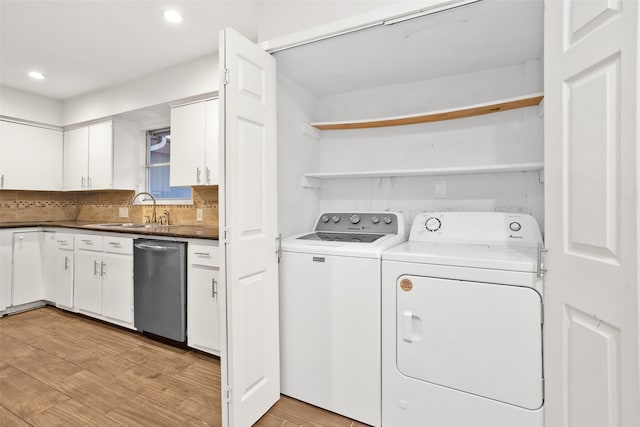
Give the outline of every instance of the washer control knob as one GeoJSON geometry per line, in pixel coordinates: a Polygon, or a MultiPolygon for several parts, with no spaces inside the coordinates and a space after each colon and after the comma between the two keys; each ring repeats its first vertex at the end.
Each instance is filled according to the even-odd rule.
{"type": "Polygon", "coordinates": [[[386,224],[391,224],[393,220],[391,216],[384,216],[383,221],[386,224]]]}
{"type": "Polygon", "coordinates": [[[378,224],[380,222],[380,218],[377,216],[373,216],[371,219],[372,223],[374,224],[378,224]]]}
{"type": "Polygon", "coordinates": [[[321,220],[324,224],[325,223],[329,222],[330,218],[327,214],[321,216],[321,220]]]}
{"type": "Polygon", "coordinates": [[[521,230],[521,228],[522,228],[520,223],[513,221],[515,222],[511,222],[509,225],[510,230],[516,232],[521,230]]]}
{"type": "Polygon", "coordinates": [[[353,224],[358,224],[360,221],[360,216],[356,214],[352,214],[350,218],[350,222],[353,224]]]}
{"type": "Polygon", "coordinates": [[[338,223],[340,221],[340,217],[338,215],[334,215],[332,218],[332,220],[334,223],[338,223]]]}
{"type": "Polygon", "coordinates": [[[441,227],[441,222],[438,218],[434,217],[429,217],[425,222],[425,227],[428,231],[433,232],[438,231],[441,227]]]}

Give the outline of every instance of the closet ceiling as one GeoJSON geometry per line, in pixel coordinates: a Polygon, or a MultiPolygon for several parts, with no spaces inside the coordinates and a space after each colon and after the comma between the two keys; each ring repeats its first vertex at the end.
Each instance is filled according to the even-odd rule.
{"type": "Polygon", "coordinates": [[[434,79],[450,75],[474,72],[512,65],[543,57],[543,0],[484,0],[472,4],[387,26],[381,25],[333,38],[286,50],[276,53],[278,69],[288,75],[318,96],[323,96],[389,85],[389,82],[402,83],[434,79]]]}

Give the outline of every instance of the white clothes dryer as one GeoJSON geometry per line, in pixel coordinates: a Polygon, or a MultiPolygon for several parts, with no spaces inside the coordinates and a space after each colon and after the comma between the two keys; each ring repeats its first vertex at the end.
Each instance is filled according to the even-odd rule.
{"type": "Polygon", "coordinates": [[[542,305],[543,287],[537,253],[543,240],[534,217],[518,214],[464,212],[422,213],[415,218],[408,241],[384,252],[382,256],[382,372],[382,424],[387,427],[543,427],[542,305]]]}
{"type": "Polygon", "coordinates": [[[280,333],[281,393],[374,426],[379,426],[381,421],[381,251],[406,241],[403,214],[391,212],[327,212],[319,216],[313,231],[289,237],[282,241],[280,272],[280,333]]]}

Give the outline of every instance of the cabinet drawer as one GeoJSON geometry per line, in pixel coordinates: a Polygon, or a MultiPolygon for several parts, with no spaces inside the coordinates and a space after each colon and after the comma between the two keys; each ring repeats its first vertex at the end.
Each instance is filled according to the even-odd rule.
{"type": "Polygon", "coordinates": [[[56,247],[62,249],[74,249],[74,234],[58,233],[56,231],[54,238],[56,247]]]}
{"type": "Polygon", "coordinates": [[[81,234],[76,236],[76,244],[78,249],[90,250],[95,251],[103,251],[103,237],[100,235],[89,235],[81,234]]]}
{"type": "Polygon", "coordinates": [[[110,253],[129,254],[133,254],[133,242],[132,238],[122,237],[104,236],[104,251],[110,253]]]}
{"type": "Polygon", "coordinates": [[[216,267],[219,266],[219,248],[215,246],[196,245],[190,244],[188,246],[188,263],[192,264],[216,267]]]}

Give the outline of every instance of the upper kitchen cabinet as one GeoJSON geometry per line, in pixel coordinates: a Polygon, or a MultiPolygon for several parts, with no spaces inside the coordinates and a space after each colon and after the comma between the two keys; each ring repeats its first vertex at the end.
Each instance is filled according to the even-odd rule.
{"type": "Polygon", "coordinates": [[[62,190],[62,146],[63,142],[62,131],[30,124],[17,123],[10,121],[0,120],[0,188],[5,189],[28,190],[62,190]]]}
{"type": "Polygon", "coordinates": [[[64,132],[64,161],[63,186],[64,190],[133,189],[136,185],[137,169],[134,162],[130,168],[122,168],[123,163],[127,164],[132,163],[131,159],[137,159],[138,153],[138,147],[135,141],[135,131],[131,132],[129,123],[111,120],[77,128],[64,132]]]}
{"type": "Polygon", "coordinates": [[[170,182],[171,186],[218,185],[218,99],[212,99],[176,106],[171,109],[171,154],[170,182]]]}

